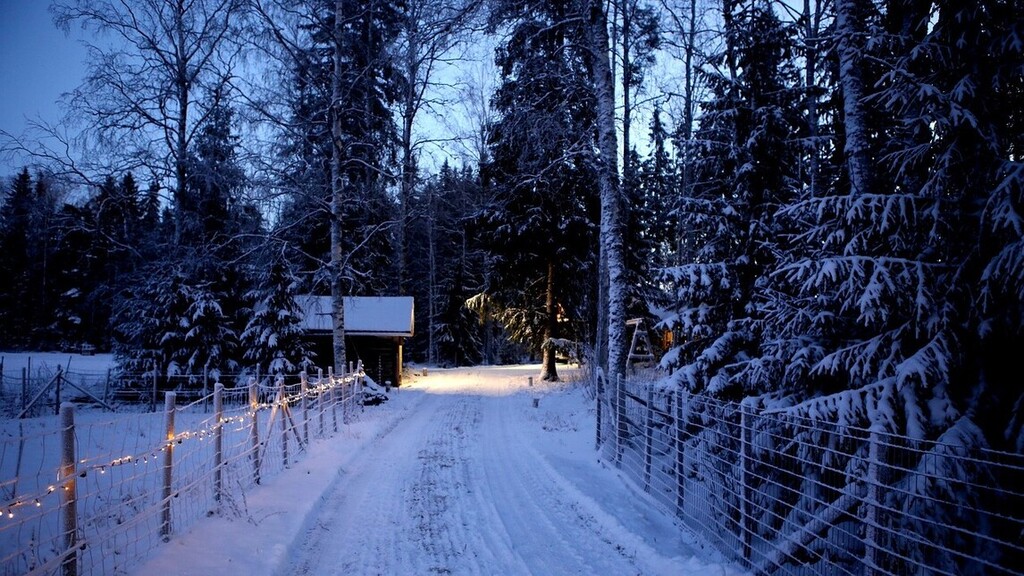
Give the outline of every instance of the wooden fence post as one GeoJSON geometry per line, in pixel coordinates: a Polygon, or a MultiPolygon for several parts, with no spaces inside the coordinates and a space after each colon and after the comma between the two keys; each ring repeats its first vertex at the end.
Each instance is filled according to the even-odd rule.
{"type": "Polygon", "coordinates": [[[750,419],[749,408],[746,404],[740,403],[740,451],[739,455],[740,465],[740,497],[739,502],[741,543],[742,549],[742,557],[749,562],[752,550],[752,521],[750,505],[751,487],[751,458],[750,419]]]}
{"type": "Polygon", "coordinates": [[[173,450],[175,433],[176,393],[168,390],[165,394],[166,442],[164,453],[163,472],[163,498],[160,534],[165,542],[169,541],[171,532],[171,510],[173,463],[173,450]]]}
{"type": "Polygon", "coordinates": [[[317,390],[318,388],[317,399],[319,433],[320,437],[325,437],[325,425],[324,425],[326,405],[325,400],[325,394],[327,389],[324,386],[323,373],[322,369],[318,369],[317,390]]]}
{"type": "Polygon", "coordinates": [[[256,378],[254,377],[249,380],[249,398],[251,423],[250,428],[251,450],[251,458],[253,469],[253,476],[254,484],[259,485],[261,481],[260,472],[260,447],[258,419],[258,384],[256,378]]]}
{"type": "Polygon", "coordinates": [[[685,435],[684,437],[685,426],[684,415],[685,417],[684,391],[680,388],[676,390],[675,423],[676,447],[675,458],[676,492],[676,515],[683,518],[685,499],[685,483],[686,479],[685,464],[685,435]]]}
{"type": "Polygon", "coordinates": [[[222,500],[223,486],[223,392],[224,385],[218,381],[214,386],[214,412],[215,424],[214,447],[214,501],[219,504],[222,500]]]}
{"type": "Polygon", "coordinates": [[[333,367],[328,366],[328,373],[330,401],[332,414],[333,430],[336,434],[338,431],[337,408],[337,398],[336,394],[337,388],[333,371],[333,367]]]}
{"type": "Polygon", "coordinates": [[[110,403],[111,374],[111,370],[109,367],[107,370],[106,380],[104,388],[104,392],[103,399],[105,403],[110,403]]]}
{"type": "Polygon", "coordinates": [[[309,390],[307,377],[305,371],[300,372],[300,381],[301,407],[303,414],[303,438],[306,446],[309,446],[309,419],[308,402],[309,390]]]}
{"type": "Polygon", "coordinates": [[[362,403],[364,381],[365,377],[365,369],[360,358],[357,362],[351,385],[350,402],[354,413],[357,404],[360,408],[360,412],[364,411],[365,407],[362,403]]]}
{"type": "Polygon", "coordinates": [[[62,367],[58,364],[56,375],[54,379],[55,389],[55,402],[54,406],[55,410],[54,416],[58,416],[60,414],[62,386],[62,367]]]}
{"type": "Polygon", "coordinates": [[[343,423],[347,424],[351,423],[354,410],[354,404],[356,392],[356,371],[355,366],[352,361],[348,361],[347,372],[344,377],[342,391],[342,409],[343,423]]]}
{"type": "Polygon", "coordinates": [[[77,576],[77,512],[76,465],[74,405],[70,403],[64,403],[60,405],[61,435],[62,440],[61,459],[61,470],[60,477],[64,488],[61,492],[62,528],[64,539],[64,551],[65,557],[62,563],[62,570],[63,576],[77,576]]]}
{"type": "Polygon", "coordinates": [[[276,382],[278,391],[277,396],[279,404],[278,408],[281,415],[280,420],[281,442],[282,456],[283,466],[287,469],[289,462],[287,430],[288,425],[286,415],[288,408],[288,403],[285,391],[283,377],[278,377],[276,382]]]}
{"type": "Polygon", "coordinates": [[[646,397],[647,405],[645,424],[645,442],[643,472],[644,491],[650,493],[653,458],[654,414],[654,389],[653,385],[648,385],[646,397]]]}
{"type": "Polygon", "coordinates": [[[23,413],[27,407],[28,403],[28,397],[29,393],[28,386],[28,373],[27,368],[23,367],[22,370],[22,384],[21,407],[23,413]]]}

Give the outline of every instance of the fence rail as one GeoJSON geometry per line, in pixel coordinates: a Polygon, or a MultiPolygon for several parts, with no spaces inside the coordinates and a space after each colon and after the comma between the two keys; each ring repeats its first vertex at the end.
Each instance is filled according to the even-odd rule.
{"type": "Polygon", "coordinates": [[[652,382],[619,380],[615,385],[597,382],[598,453],[662,508],[725,555],[756,574],[804,575],[809,574],[915,574],[984,575],[1024,574],[1024,456],[985,449],[980,430],[964,417],[933,441],[884,432],[877,419],[887,416],[877,403],[856,419],[794,408],[770,410],[755,399],[732,403],[660,387],[652,382]]]}
{"type": "Polygon", "coordinates": [[[77,415],[71,403],[61,405],[59,427],[49,418],[7,420],[0,433],[0,575],[51,574],[121,574],[162,543],[208,514],[244,514],[244,492],[297,461],[313,439],[331,436],[361,408],[359,400],[363,375],[361,366],[338,378],[330,373],[309,381],[304,375],[295,385],[279,380],[232,388],[215,384],[210,395],[182,404],[174,391],[166,394],[163,412],[120,414],[88,412],[77,415]]]}

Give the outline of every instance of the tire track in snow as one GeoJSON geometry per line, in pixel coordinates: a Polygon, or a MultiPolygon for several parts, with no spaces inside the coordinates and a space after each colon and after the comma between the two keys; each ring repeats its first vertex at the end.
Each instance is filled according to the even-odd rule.
{"type": "Polygon", "coordinates": [[[437,395],[409,389],[422,397],[393,428],[365,448],[331,491],[283,574],[417,574],[493,575],[636,574],[680,573],[679,564],[658,555],[601,511],[601,507],[578,491],[529,444],[535,435],[524,434],[521,428],[538,424],[528,416],[529,396],[510,388],[501,394],[483,394],[470,383],[437,395]]]}
{"type": "Polygon", "coordinates": [[[486,439],[482,442],[494,449],[485,453],[486,485],[510,540],[515,542],[515,550],[524,563],[524,574],[651,574],[638,561],[630,547],[614,538],[577,500],[578,495],[562,489],[564,482],[529,444],[518,428],[528,422],[523,413],[528,397],[519,395],[505,398],[496,398],[489,416],[497,420],[493,425],[484,428],[486,439]]]}
{"type": "Polygon", "coordinates": [[[485,528],[495,519],[480,517],[480,501],[474,496],[479,480],[470,470],[478,464],[468,455],[480,451],[480,398],[472,396],[427,395],[404,421],[362,453],[325,501],[323,507],[284,574],[492,574],[496,568],[514,562],[508,541],[495,541],[485,528]]]}

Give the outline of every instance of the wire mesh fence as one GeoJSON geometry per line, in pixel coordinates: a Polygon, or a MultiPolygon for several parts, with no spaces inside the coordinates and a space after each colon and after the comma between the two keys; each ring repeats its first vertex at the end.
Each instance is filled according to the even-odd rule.
{"type": "MultiPolygon", "coordinates": [[[[258,367],[234,373],[216,373],[206,372],[172,374],[156,370],[154,366],[145,371],[133,372],[107,367],[93,370],[99,362],[89,362],[83,369],[81,359],[61,358],[59,354],[51,353],[39,358],[28,357],[28,362],[11,362],[0,354],[0,417],[25,418],[57,414],[60,404],[65,401],[99,406],[115,411],[157,410],[164,392],[176,391],[178,401],[186,403],[201,398],[210,399],[216,381],[228,387],[246,387],[249,380],[265,381],[268,375],[259,373],[258,367]]],[[[288,382],[298,384],[299,374],[290,374],[285,376],[288,382]]],[[[323,371],[319,371],[319,379],[324,377],[323,371]]]]}
{"type": "Polygon", "coordinates": [[[885,415],[886,388],[863,391],[860,403],[834,398],[786,408],[770,408],[756,398],[735,403],[663,388],[651,382],[631,380],[616,386],[598,385],[598,448],[602,458],[620,468],[625,477],[665,510],[728,557],[757,574],[807,575],[812,574],[917,574],[980,575],[1024,574],[1024,456],[987,449],[981,431],[968,418],[959,419],[935,440],[885,432],[879,422],[885,415]],[[854,405],[868,408],[840,414],[854,405]]]}
{"type": "Polygon", "coordinates": [[[285,383],[283,379],[230,388],[215,384],[211,394],[181,403],[174,392],[168,393],[162,411],[126,413],[86,412],[76,415],[72,403],[61,405],[59,426],[50,418],[6,420],[0,428],[0,575],[47,574],[121,574],[174,534],[185,530],[197,520],[211,514],[244,515],[245,492],[299,460],[312,439],[328,437],[339,431],[339,425],[358,417],[362,374],[361,367],[344,376],[285,383]]]}

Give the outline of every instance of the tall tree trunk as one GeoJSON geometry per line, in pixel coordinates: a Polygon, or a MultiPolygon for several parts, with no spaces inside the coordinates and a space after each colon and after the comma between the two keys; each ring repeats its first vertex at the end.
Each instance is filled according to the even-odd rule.
{"type": "Polygon", "coordinates": [[[405,67],[406,81],[404,89],[402,108],[402,126],[401,139],[402,161],[396,246],[397,287],[399,294],[406,294],[408,210],[416,175],[416,165],[413,141],[413,128],[414,120],[419,108],[418,60],[419,56],[418,31],[416,27],[416,16],[406,15],[406,26],[409,44],[408,51],[405,55],[405,67]]]}
{"type": "Polygon", "coordinates": [[[344,258],[342,241],[344,232],[342,228],[345,186],[343,168],[344,152],[342,148],[343,130],[341,119],[344,92],[341,80],[343,67],[342,50],[344,14],[344,0],[336,0],[335,11],[334,47],[334,72],[332,80],[332,152],[331,169],[332,203],[330,266],[331,278],[333,355],[335,374],[344,374],[347,361],[346,354],[344,320],[344,258]]]}
{"type": "MultiPolygon", "coordinates": [[[[175,120],[176,128],[174,152],[176,187],[175,210],[177,214],[175,221],[175,241],[180,244],[183,239],[182,234],[186,216],[187,173],[186,165],[188,149],[187,131],[188,127],[189,95],[189,79],[186,59],[181,57],[176,61],[175,78],[177,92],[176,96],[178,108],[175,120]]],[[[179,9],[175,16],[178,55],[183,55],[188,53],[185,46],[185,37],[183,7],[179,4],[179,9]]]]}
{"type": "Polygon", "coordinates": [[[816,86],[818,53],[820,49],[820,35],[821,5],[816,2],[813,9],[811,0],[803,0],[803,18],[805,22],[804,37],[805,84],[805,99],[807,111],[808,135],[808,158],[807,179],[810,197],[818,197],[819,147],[818,139],[819,127],[816,86]]]}
{"type": "Polygon", "coordinates": [[[597,134],[599,155],[597,165],[601,206],[601,225],[600,236],[601,258],[607,271],[607,290],[598,307],[607,309],[607,355],[606,374],[612,379],[624,369],[625,325],[625,276],[621,227],[621,202],[617,166],[617,146],[616,142],[614,86],[609,59],[609,41],[606,16],[601,0],[588,0],[587,26],[588,30],[587,38],[593,59],[592,70],[597,110],[597,134]]]}
{"type": "Polygon", "coordinates": [[[623,111],[622,115],[623,135],[623,174],[627,183],[632,182],[632,169],[630,157],[632,108],[631,96],[632,84],[631,61],[631,44],[632,40],[631,17],[632,5],[624,5],[622,11],[622,24],[621,29],[622,43],[622,85],[623,111]]]}
{"type": "Polygon", "coordinates": [[[428,347],[427,354],[428,364],[433,365],[437,363],[437,346],[435,338],[436,304],[437,267],[436,250],[436,220],[434,194],[433,186],[427,186],[427,219],[426,223],[428,234],[428,268],[429,272],[427,298],[428,310],[428,347]]]}
{"type": "Polygon", "coordinates": [[[542,367],[541,380],[546,381],[558,381],[556,358],[556,350],[550,344],[551,339],[558,337],[557,328],[557,314],[554,284],[555,268],[554,259],[549,259],[547,267],[546,296],[544,343],[542,347],[542,367]]]}
{"type": "MultiPolygon", "coordinates": [[[[692,177],[693,124],[696,105],[696,88],[694,58],[696,54],[697,28],[697,0],[690,0],[688,5],[689,11],[688,29],[679,30],[684,39],[684,73],[683,118],[678,143],[681,160],[679,190],[683,198],[691,197],[692,177]]],[[[677,238],[674,265],[679,266],[689,259],[687,238],[690,232],[685,227],[683,218],[677,216],[677,238]]]]}
{"type": "Polygon", "coordinates": [[[836,0],[836,31],[838,38],[839,80],[843,94],[844,124],[846,132],[845,154],[852,194],[863,194],[872,191],[870,179],[871,171],[864,99],[866,94],[862,69],[866,35],[862,27],[867,14],[861,0],[836,0]]]}

